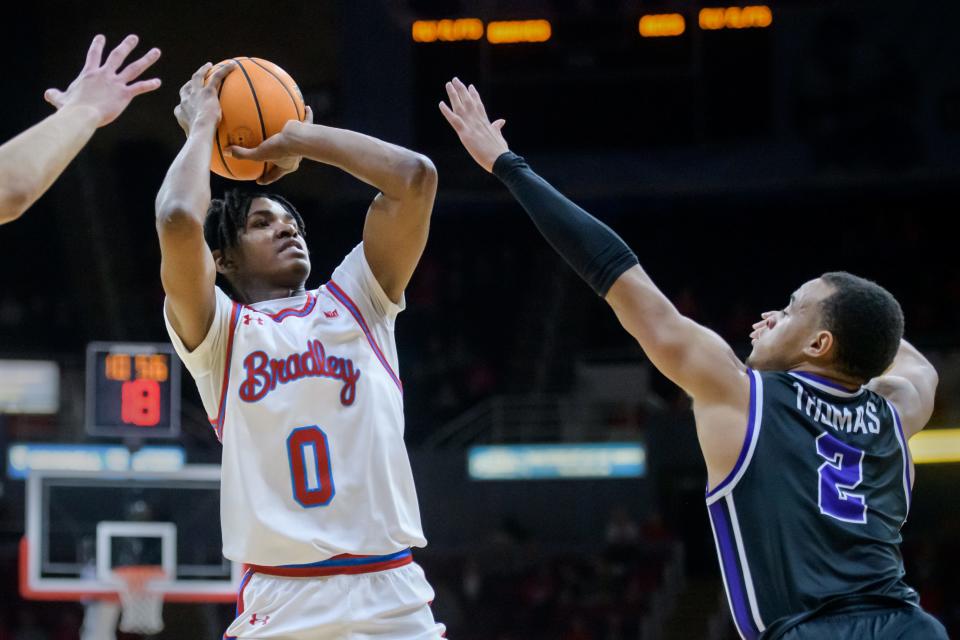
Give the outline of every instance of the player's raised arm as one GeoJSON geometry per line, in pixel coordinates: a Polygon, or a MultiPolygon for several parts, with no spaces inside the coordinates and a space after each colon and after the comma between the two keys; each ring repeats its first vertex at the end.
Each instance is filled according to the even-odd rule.
{"type": "Polygon", "coordinates": [[[136,96],[157,89],[160,85],[160,79],[137,80],[160,56],[160,49],[153,48],[140,58],[120,69],[126,59],[138,43],[137,35],[129,35],[101,62],[106,38],[98,34],[91,43],[83,69],[66,90],[48,89],[43,97],[58,110],[54,114],[0,146],[0,224],[17,219],[46,191],[91,138],[96,129],[114,121],[136,96]]]}
{"type": "Polygon", "coordinates": [[[365,256],[375,277],[391,300],[398,302],[412,275],[423,252],[429,232],[429,222],[437,187],[437,174],[432,162],[423,155],[357,132],[312,123],[312,113],[308,112],[307,122],[289,121],[281,132],[254,149],[231,147],[228,152],[239,158],[273,162],[277,166],[259,182],[268,183],[295,169],[302,157],[340,168],[380,191],[368,210],[363,235],[365,256]]]}
{"type": "Polygon", "coordinates": [[[866,386],[888,399],[897,409],[900,414],[904,429],[908,438],[924,428],[932,415],[934,407],[935,394],[939,379],[936,369],[918,350],[905,340],[901,340],[900,347],[891,366],[883,375],[873,379],[866,386]]]}
{"type": "Polygon", "coordinates": [[[213,320],[216,300],[215,291],[216,265],[204,238],[203,227],[211,199],[210,182],[210,164],[214,136],[221,114],[217,91],[224,78],[232,69],[232,64],[225,65],[213,73],[208,83],[204,86],[204,77],[213,65],[208,63],[199,68],[180,90],[181,102],[175,110],[176,118],[187,135],[186,141],[168,171],[156,199],[156,224],[161,250],[161,279],[167,298],[167,312],[171,323],[186,347],[192,350],[203,341],[213,320]]]}
{"type": "Polygon", "coordinates": [[[568,199],[530,169],[525,160],[510,151],[502,134],[503,119],[490,123],[477,90],[455,79],[446,86],[451,105],[440,103],[440,109],[474,160],[504,182],[550,244],[591,287],[610,304],[624,328],[636,339],[653,364],[666,376],[692,396],[698,417],[710,416],[707,420],[698,420],[698,435],[707,465],[711,483],[718,482],[733,468],[740,450],[746,428],[750,383],[744,366],[725,342],[713,332],[684,317],[656,286],[639,265],[636,256],[615,232],[568,199]]]}

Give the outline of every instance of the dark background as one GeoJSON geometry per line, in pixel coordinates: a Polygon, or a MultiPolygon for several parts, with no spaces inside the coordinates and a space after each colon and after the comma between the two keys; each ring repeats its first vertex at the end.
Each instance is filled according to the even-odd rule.
{"type": "MultiPolygon", "coordinates": [[[[643,356],[601,301],[553,254],[503,188],[471,161],[436,109],[452,74],[477,85],[492,117],[506,117],[506,139],[548,180],[619,231],[657,282],[685,313],[715,329],[744,356],[750,324],[765,310],[782,307],[795,287],[825,271],[843,269],[877,280],[899,297],[907,317],[907,336],[940,367],[941,385],[932,428],[957,425],[960,380],[959,277],[954,218],[960,183],[959,9],[955,3],[897,3],[890,0],[774,3],[771,29],[701,32],[695,21],[699,3],[611,0],[271,2],[38,2],[5,9],[0,140],[7,140],[51,112],[41,97],[47,86],[65,87],[78,72],[93,34],[105,33],[110,47],[131,31],[164,53],[152,71],[165,82],[161,90],[137,99],[115,124],[102,130],[25,218],[0,230],[0,355],[57,359],[63,369],[62,412],[54,418],[10,417],[0,440],[83,441],[82,353],[89,340],[165,340],[152,201],[183,136],[172,115],[179,87],[200,64],[242,54],[267,58],[292,73],[321,123],[354,129],[422,151],[433,159],[441,176],[430,239],[397,328],[410,446],[430,548],[418,556],[438,591],[437,614],[451,626],[451,638],[727,638],[713,548],[702,502],[703,470],[685,397],[653,371],[634,399],[594,406],[580,430],[535,432],[537,441],[639,439],[647,443],[650,471],[644,480],[476,484],[465,478],[464,443],[525,440],[515,433],[481,431],[455,443],[440,437],[452,419],[507,396],[577,399],[583,392],[583,367],[626,364],[647,370],[643,356]],[[554,36],[544,44],[491,45],[483,42],[414,44],[409,33],[414,18],[550,19],[554,36]],[[635,26],[642,13],[684,13],[688,31],[677,38],[640,39],[635,26]],[[650,611],[667,611],[655,636],[650,611]],[[626,545],[616,535],[635,527],[626,545]]],[[[924,605],[958,633],[956,465],[918,467],[913,514],[904,531],[908,581],[921,591],[924,605]]],[[[358,239],[372,190],[332,168],[307,164],[275,187],[304,213],[313,259],[312,287],[320,284],[358,239]]],[[[15,589],[16,543],[22,533],[22,483],[4,481],[0,515],[0,638],[70,638],[80,609],[19,602],[15,589]]],[[[191,383],[185,381],[182,441],[191,462],[216,462],[220,454],[191,383]]],[[[233,184],[212,177],[215,193],[233,184]]]]}

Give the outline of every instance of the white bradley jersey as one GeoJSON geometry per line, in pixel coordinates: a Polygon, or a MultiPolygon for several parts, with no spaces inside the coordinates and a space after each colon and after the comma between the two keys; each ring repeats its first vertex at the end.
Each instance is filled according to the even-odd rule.
{"type": "Polygon", "coordinates": [[[221,519],[225,558],[248,564],[274,566],[311,564],[344,554],[374,556],[400,553],[409,547],[425,545],[413,479],[404,441],[403,399],[393,332],[395,318],[404,306],[392,303],[373,275],[360,244],[349,253],[327,284],[302,296],[246,305],[233,302],[218,287],[215,318],[206,338],[190,353],[166,320],[171,340],[196,382],[202,400],[223,447],[221,493],[221,519]]]}

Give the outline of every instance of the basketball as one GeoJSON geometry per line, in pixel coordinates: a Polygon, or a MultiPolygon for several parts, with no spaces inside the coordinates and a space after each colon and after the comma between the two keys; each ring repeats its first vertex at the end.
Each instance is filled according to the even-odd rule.
{"type": "Polygon", "coordinates": [[[235,180],[256,180],[269,169],[269,163],[226,157],[222,150],[232,145],[250,148],[255,147],[271,136],[281,131],[286,122],[294,119],[303,121],[305,114],[305,107],[301,92],[291,76],[280,67],[264,59],[249,57],[237,57],[219,62],[207,73],[207,79],[218,68],[233,61],[237,66],[224,79],[219,96],[222,112],[222,116],[216,133],[210,169],[219,176],[235,180]]]}

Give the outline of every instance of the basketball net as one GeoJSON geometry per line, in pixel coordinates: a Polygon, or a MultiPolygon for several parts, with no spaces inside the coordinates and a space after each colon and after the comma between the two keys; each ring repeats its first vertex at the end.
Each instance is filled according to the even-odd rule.
{"type": "Polygon", "coordinates": [[[122,615],[119,625],[119,630],[125,633],[148,635],[159,633],[164,627],[162,618],[163,592],[151,589],[150,583],[165,579],[167,575],[160,566],[136,566],[115,567],[112,574],[118,583],[118,589],[122,610],[122,615]]]}

